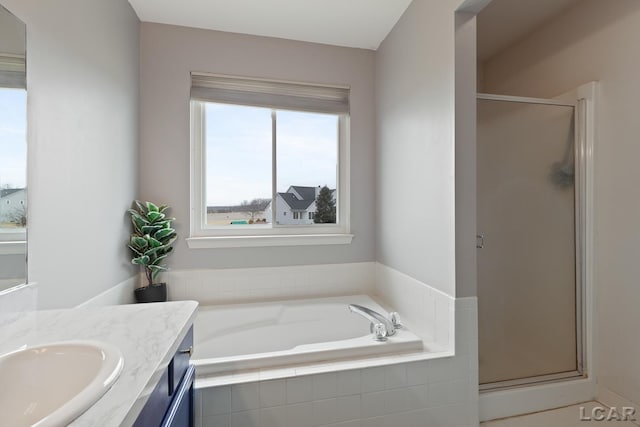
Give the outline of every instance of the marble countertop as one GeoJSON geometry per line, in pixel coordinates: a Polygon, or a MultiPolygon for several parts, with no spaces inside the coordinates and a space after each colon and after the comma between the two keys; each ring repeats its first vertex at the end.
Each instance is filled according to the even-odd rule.
{"type": "Polygon", "coordinates": [[[0,345],[0,353],[24,347],[67,340],[90,340],[107,342],[119,348],[124,358],[124,368],[118,379],[105,395],[70,425],[74,427],[93,426],[109,427],[132,425],[186,333],[194,320],[198,304],[192,301],[128,305],[31,312],[10,326],[10,331],[3,331],[4,342],[0,345]]]}

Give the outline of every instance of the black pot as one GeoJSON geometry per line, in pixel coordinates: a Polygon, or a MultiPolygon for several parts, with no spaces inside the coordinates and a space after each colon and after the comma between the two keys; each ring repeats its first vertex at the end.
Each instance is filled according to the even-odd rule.
{"type": "Polygon", "coordinates": [[[135,289],[134,291],[136,300],[139,303],[162,302],[166,302],[167,298],[166,283],[161,283],[159,284],[154,284],[150,286],[135,289]]]}

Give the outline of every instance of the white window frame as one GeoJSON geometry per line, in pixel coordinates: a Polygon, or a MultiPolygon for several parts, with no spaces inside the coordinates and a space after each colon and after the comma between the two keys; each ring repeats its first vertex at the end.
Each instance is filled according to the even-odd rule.
{"type": "MultiPolygon", "coordinates": [[[[191,129],[191,206],[190,237],[186,239],[190,248],[258,247],[263,246],[282,246],[350,244],[353,238],[350,226],[350,120],[349,114],[339,115],[338,121],[337,224],[284,225],[274,224],[260,224],[225,226],[210,226],[206,224],[207,209],[206,202],[206,188],[205,101],[190,100],[191,129]]],[[[272,130],[272,206],[273,219],[277,210],[275,206],[277,193],[276,186],[277,169],[276,160],[276,128],[274,123],[272,130]]]]}
{"type": "Polygon", "coordinates": [[[26,254],[27,247],[27,243],[26,238],[27,234],[26,229],[20,229],[20,231],[14,231],[8,232],[4,231],[0,232],[0,255],[21,254],[26,254]]]}

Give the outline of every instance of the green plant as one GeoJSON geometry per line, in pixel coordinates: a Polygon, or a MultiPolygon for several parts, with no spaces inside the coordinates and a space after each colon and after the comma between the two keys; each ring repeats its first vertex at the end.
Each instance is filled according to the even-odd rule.
{"type": "Polygon", "coordinates": [[[143,267],[148,282],[148,286],[152,286],[160,272],[168,270],[166,266],[160,263],[173,251],[172,245],[176,237],[176,232],[171,226],[171,221],[176,219],[165,216],[165,211],[170,208],[166,206],[158,206],[150,202],[143,203],[135,200],[136,209],[129,209],[133,230],[128,246],[133,253],[132,263],[143,267]]]}
{"type": "Polygon", "coordinates": [[[316,199],[316,210],[314,218],[314,223],[336,223],[336,204],[333,198],[332,191],[326,186],[321,188],[316,199]]]}

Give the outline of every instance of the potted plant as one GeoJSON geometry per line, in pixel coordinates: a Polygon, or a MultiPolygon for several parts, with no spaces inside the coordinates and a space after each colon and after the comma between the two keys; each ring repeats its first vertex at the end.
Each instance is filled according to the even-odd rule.
{"type": "Polygon", "coordinates": [[[162,271],[166,271],[167,267],[161,263],[173,250],[172,246],[177,234],[170,224],[174,219],[166,216],[165,211],[170,208],[166,206],[158,206],[150,202],[143,203],[135,200],[136,209],[129,209],[133,230],[128,246],[132,252],[132,263],[139,266],[143,267],[147,282],[146,286],[135,289],[135,295],[137,302],[162,302],[167,300],[166,283],[154,283],[162,271]]]}

